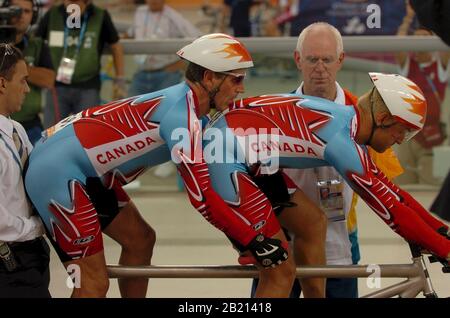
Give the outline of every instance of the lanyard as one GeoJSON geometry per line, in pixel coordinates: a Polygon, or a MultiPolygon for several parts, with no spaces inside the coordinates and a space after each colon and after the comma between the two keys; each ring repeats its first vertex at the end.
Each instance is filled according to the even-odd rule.
{"type": "MultiPolygon", "coordinates": [[[[150,35],[155,36],[156,36],[156,33],[159,29],[162,13],[162,10],[158,15],[156,21],[156,22],[150,35]]],[[[146,16],[145,20],[144,37],[145,39],[147,35],[147,34],[149,19],[150,14],[148,10],[146,16]]]]}
{"type": "Polygon", "coordinates": [[[27,48],[29,43],[28,39],[26,35],[23,36],[24,48],[24,52],[27,48]]]}
{"type": "MultiPolygon", "coordinates": [[[[73,55],[75,59],[78,55],[83,41],[87,26],[89,14],[86,11],[83,16],[83,22],[81,28],[79,37],[75,54],[73,55]]],[[[67,25],[65,25],[64,30],[64,46],[63,57],[65,57],[67,52],[68,45],[67,41],[69,33],[69,29],[68,29],[67,25]]]]}

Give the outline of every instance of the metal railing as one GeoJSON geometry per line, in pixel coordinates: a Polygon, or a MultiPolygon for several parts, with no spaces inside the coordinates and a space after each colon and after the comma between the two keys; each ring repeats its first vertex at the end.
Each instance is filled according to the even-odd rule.
{"type": "MultiPolygon", "coordinates": [[[[258,271],[256,267],[248,265],[243,266],[239,265],[174,265],[130,266],[108,265],[109,278],[129,278],[133,277],[154,278],[258,278],[258,271]]],[[[369,277],[373,274],[372,265],[353,265],[347,266],[339,265],[314,266],[297,267],[296,272],[297,278],[325,277],[330,278],[369,277]]],[[[418,276],[420,271],[420,267],[414,264],[396,264],[378,265],[380,270],[380,277],[391,278],[405,277],[410,278],[418,276]]]]}
{"type": "MultiPolygon", "coordinates": [[[[437,296],[428,273],[427,267],[422,255],[416,246],[410,247],[412,256],[412,264],[357,265],[345,266],[314,266],[297,267],[296,272],[296,278],[303,278],[319,277],[330,278],[348,278],[352,277],[365,278],[372,277],[377,279],[382,278],[407,278],[398,283],[383,288],[379,288],[375,291],[367,295],[362,296],[362,298],[382,298],[398,296],[402,298],[411,298],[415,297],[421,293],[428,298],[436,298],[437,296]]],[[[258,269],[254,266],[227,265],[191,266],[180,265],[174,266],[130,266],[108,265],[108,273],[110,278],[129,278],[133,277],[150,278],[252,278],[258,277],[258,269]]]]}
{"type": "MultiPolygon", "coordinates": [[[[450,48],[436,36],[343,36],[344,47],[346,52],[390,52],[407,51],[411,52],[424,51],[445,51],[450,50],[450,48]]],[[[136,40],[126,39],[120,40],[124,47],[125,54],[172,54],[178,51],[179,49],[193,40],[192,38],[185,38],[181,39],[170,39],[136,40]]],[[[297,37],[251,37],[247,38],[239,38],[245,45],[251,53],[262,53],[266,54],[291,52],[295,49],[297,42],[297,37]]]]}

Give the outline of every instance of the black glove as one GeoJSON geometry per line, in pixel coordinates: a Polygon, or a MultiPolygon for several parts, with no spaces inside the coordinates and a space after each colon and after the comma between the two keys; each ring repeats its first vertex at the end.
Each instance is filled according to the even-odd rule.
{"type": "Polygon", "coordinates": [[[259,234],[252,239],[252,240],[246,247],[253,255],[259,264],[260,264],[264,267],[275,267],[280,264],[284,261],[288,259],[288,255],[287,251],[280,240],[265,237],[263,234],[259,234]]]}
{"type": "Polygon", "coordinates": [[[444,226],[439,228],[438,227],[437,231],[439,234],[445,237],[449,240],[450,240],[450,233],[449,235],[448,228],[444,226]]]}

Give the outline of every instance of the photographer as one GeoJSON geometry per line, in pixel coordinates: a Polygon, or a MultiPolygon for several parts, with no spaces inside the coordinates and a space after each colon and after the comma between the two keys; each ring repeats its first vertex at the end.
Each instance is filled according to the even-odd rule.
{"type": "Polygon", "coordinates": [[[27,34],[32,24],[36,22],[38,15],[38,8],[36,2],[32,0],[12,0],[4,2],[4,7],[17,7],[21,9],[20,15],[11,19],[11,23],[15,30],[15,38],[13,42],[18,49],[23,53],[28,69],[29,76],[28,81],[30,85],[30,92],[26,97],[21,110],[13,115],[12,118],[21,123],[24,127],[30,140],[33,144],[40,138],[43,127],[39,115],[42,109],[42,89],[51,89],[54,87],[55,73],[52,69],[52,64],[48,47],[41,39],[27,34]]]}
{"type": "Polygon", "coordinates": [[[37,215],[33,215],[33,210],[25,192],[23,177],[23,170],[32,146],[26,135],[25,131],[19,123],[9,118],[12,113],[19,111],[26,95],[30,90],[26,80],[28,73],[27,66],[20,51],[10,44],[1,43],[0,48],[0,298],[9,297],[33,297],[46,298],[50,297],[49,288],[49,247],[43,238],[44,228],[40,219],[37,215]]]}

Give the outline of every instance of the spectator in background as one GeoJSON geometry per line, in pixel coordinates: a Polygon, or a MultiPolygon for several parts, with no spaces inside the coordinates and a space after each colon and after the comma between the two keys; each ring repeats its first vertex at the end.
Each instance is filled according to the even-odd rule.
{"type": "MultiPolygon", "coordinates": [[[[417,17],[420,23],[433,31],[448,45],[450,45],[450,20],[450,2],[443,0],[410,0],[410,3],[417,13],[417,17]]],[[[445,179],[438,195],[435,199],[430,209],[432,211],[447,221],[450,221],[450,171],[445,179]]]]}
{"type": "Polygon", "coordinates": [[[271,23],[270,22],[270,27],[274,29],[273,36],[280,36],[288,33],[287,26],[290,25],[291,20],[297,16],[299,12],[299,0],[279,0],[275,2],[277,2],[278,12],[271,23]]]}
{"type": "MultiPolygon", "coordinates": [[[[197,28],[180,14],[169,6],[165,5],[165,0],[146,0],[146,4],[138,7],[135,14],[133,25],[128,35],[138,40],[153,39],[182,38],[186,37],[197,38],[201,33],[197,28]]],[[[175,55],[161,54],[152,54],[150,55],[137,55],[136,59],[138,66],[138,70],[133,77],[129,92],[130,96],[138,95],[160,90],[181,82],[182,78],[182,71],[185,66],[184,62],[175,55]]],[[[172,162],[167,162],[157,167],[154,172],[156,176],[163,178],[167,177],[174,173],[176,169],[172,162]]]]}
{"type": "MultiPolygon", "coordinates": [[[[445,93],[448,81],[448,66],[450,55],[448,52],[418,52],[411,54],[407,52],[402,52],[395,55],[400,68],[400,73],[404,76],[409,78],[416,83],[422,90],[427,100],[428,104],[427,115],[424,127],[415,137],[410,143],[406,143],[397,146],[399,159],[405,169],[405,173],[395,180],[400,184],[410,184],[421,183],[438,185],[440,181],[433,177],[433,157],[432,148],[441,145],[446,137],[445,127],[441,122],[441,108],[445,97],[445,93]]],[[[414,19],[415,13],[407,1],[406,2],[407,12],[397,32],[398,35],[407,35],[414,19]]],[[[428,36],[433,35],[431,31],[421,27],[413,31],[413,34],[419,36],[428,36]]]]}
{"type": "Polygon", "coordinates": [[[39,0],[39,8],[40,6],[39,14],[39,18],[41,18],[51,7],[53,5],[58,3],[58,0],[39,0]]]}
{"type": "Polygon", "coordinates": [[[58,105],[47,103],[44,113],[44,126],[48,127],[72,113],[77,113],[89,107],[100,104],[100,92],[101,84],[100,79],[101,57],[105,44],[109,45],[114,60],[115,74],[113,99],[117,99],[125,96],[124,83],[124,58],[122,46],[119,42],[119,36],[108,12],[94,5],[91,0],[64,0],[64,4],[52,6],[39,23],[36,35],[41,37],[47,41],[50,49],[53,67],[56,73],[56,101],[58,105]],[[77,26],[76,11],[72,11],[69,19],[67,8],[70,4],[79,6],[81,17],[77,26]],[[74,21],[74,26],[67,25],[65,21],[74,21]]]}
{"type": "Polygon", "coordinates": [[[27,80],[30,87],[30,92],[26,96],[20,111],[14,113],[11,117],[22,124],[26,131],[29,139],[33,145],[40,137],[43,127],[39,116],[42,110],[42,89],[53,89],[55,80],[55,74],[51,61],[49,48],[41,39],[28,34],[31,26],[37,21],[38,15],[38,8],[33,0],[12,0],[10,5],[19,6],[22,10],[21,16],[15,21],[16,34],[15,45],[23,54],[27,64],[29,76],[27,80]]]}
{"type": "Polygon", "coordinates": [[[251,31],[250,10],[253,5],[261,3],[263,1],[253,0],[223,0],[223,12],[222,29],[226,34],[226,24],[229,20],[229,27],[231,27],[233,31],[233,35],[236,37],[248,37],[252,36],[251,31]]]}
{"type": "Polygon", "coordinates": [[[410,0],[409,2],[415,11],[419,20],[422,25],[430,29],[434,32],[448,45],[450,45],[450,2],[447,0],[410,0]]]}
{"type": "MultiPolygon", "coordinates": [[[[188,37],[195,38],[201,35],[200,31],[191,23],[175,10],[165,4],[165,0],[146,0],[146,4],[138,7],[135,13],[133,25],[128,35],[138,40],[155,39],[182,38],[188,37]]],[[[159,90],[181,82],[184,63],[175,54],[171,55],[165,54],[152,54],[150,55],[137,55],[136,60],[138,64],[138,70],[133,77],[129,93],[130,96],[142,94],[159,90]]]]}

